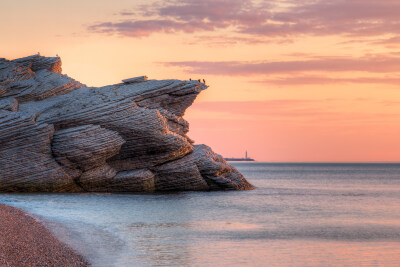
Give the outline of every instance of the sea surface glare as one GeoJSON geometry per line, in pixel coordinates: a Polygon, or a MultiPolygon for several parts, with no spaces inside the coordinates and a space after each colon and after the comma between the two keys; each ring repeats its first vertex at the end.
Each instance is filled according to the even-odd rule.
{"type": "Polygon", "coordinates": [[[67,243],[88,259],[95,266],[400,266],[400,164],[311,164],[233,163],[256,188],[252,191],[190,192],[161,194],[0,194],[0,202],[23,209],[43,220],[58,238],[67,243]]]}

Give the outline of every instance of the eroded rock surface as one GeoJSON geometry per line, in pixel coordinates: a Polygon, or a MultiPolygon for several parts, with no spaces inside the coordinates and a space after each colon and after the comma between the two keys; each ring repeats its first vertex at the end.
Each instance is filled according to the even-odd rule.
{"type": "Polygon", "coordinates": [[[50,58],[36,55],[14,60],[0,59],[0,192],[125,192],[185,190],[244,190],[253,188],[241,174],[205,145],[193,145],[193,141],[187,136],[189,125],[183,118],[185,110],[190,106],[201,91],[207,88],[205,84],[195,81],[163,80],[150,80],[145,76],[127,79],[121,83],[102,87],[88,87],[61,73],[61,60],[57,57],[50,58]]]}

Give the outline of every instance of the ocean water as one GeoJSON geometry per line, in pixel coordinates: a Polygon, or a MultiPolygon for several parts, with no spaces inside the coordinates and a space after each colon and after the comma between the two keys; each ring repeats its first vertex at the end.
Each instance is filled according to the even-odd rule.
{"type": "Polygon", "coordinates": [[[95,266],[400,266],[400,164],[276,164],[256,163],[233,163],[257,189],[252,191],[204,192],[190,192],[163,194],[0,194],[0,202],[20,208],[41,218],[58,238],[67,243],[88,259],[95,266]]]}

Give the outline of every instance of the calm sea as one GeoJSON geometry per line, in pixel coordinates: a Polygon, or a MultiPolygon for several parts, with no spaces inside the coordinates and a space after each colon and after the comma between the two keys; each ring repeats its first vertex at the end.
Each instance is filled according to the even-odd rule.
{"type": "Polygon", "coordinates": [[[77,250],[96,266],[400,266],[400,164],[307,164],[233,163],[257,189],[252,191],[234,192],[192,192],[161,194],[0,194],[0,202],[21,208],[41,218],[59,238],[77,250]]]}

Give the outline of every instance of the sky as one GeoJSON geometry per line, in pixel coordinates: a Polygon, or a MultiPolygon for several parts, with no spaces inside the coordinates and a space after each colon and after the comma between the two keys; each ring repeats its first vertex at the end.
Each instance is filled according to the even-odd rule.
{"type": "Polygon", "coordinates": [[[190,122],[189,136],[198,144],[205,143],[225,157],[243,157],[247,149],[249,156],[259,161],[278,162],[400,162],[400,0],[267,0],[263,1],[239,0],[183,0],[153,1],[131,0],[34,0],[0,0],[0,57],[12,59],[39,53],[45,56],[60,56],[63,63],[63,72],[89,86],[101,86],[117,83],[126,78],[145,75],[152,79],[205,79],[209,88],[201,93],[183,117],[190,122]]]}

